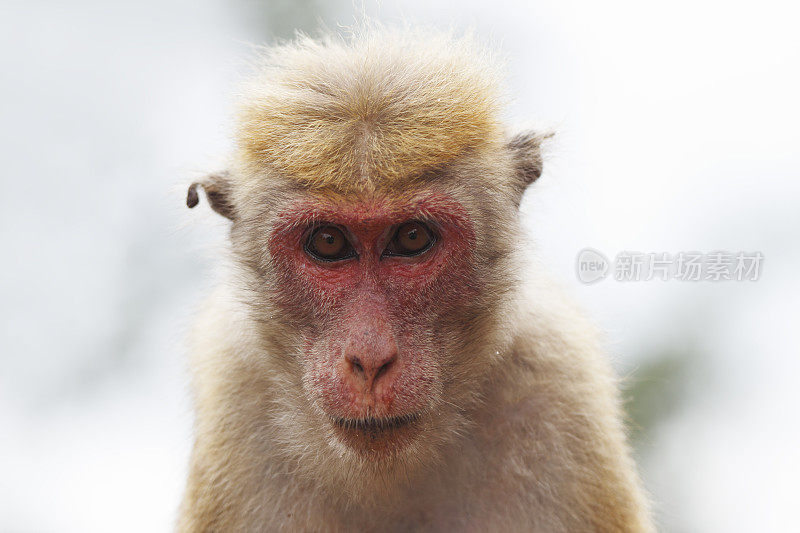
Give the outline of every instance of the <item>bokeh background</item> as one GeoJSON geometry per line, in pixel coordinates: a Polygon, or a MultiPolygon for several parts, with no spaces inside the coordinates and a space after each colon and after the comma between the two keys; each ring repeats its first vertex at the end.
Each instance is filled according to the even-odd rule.
{"type": "Polygon", "coordinates": [[[797,481],[800,476],[800,312],[800,104],[798,10],[792,2],[628,1],[374,1],[139,0],[135,2],[4,0],[0,4],[0,376],[0,532],[168,531],[173,527],[192,440],[183,340],[192,312],[214,281],[216,251],[223,245],[227,224],[204,206],[191,212],[183,207],[186,182],[219,167],[230,147],[230,117],[235,89],[255,43],[271,43],[300,31],[354,24],[364,13],[378,21],[473,28],[479,37],[500,47],[508,55],[509,119],[557,129],[544,174],[522,204],[529,233],[554,274],[604,327],[615,367],[623,377],[637,456],[663,532],[800,531],[797,481]],[[575,277],[575,255],[587,245],[604,252],[759,251],[765,255],[761,279],[755,282],[606,281],[584,286],[575,277]]]}

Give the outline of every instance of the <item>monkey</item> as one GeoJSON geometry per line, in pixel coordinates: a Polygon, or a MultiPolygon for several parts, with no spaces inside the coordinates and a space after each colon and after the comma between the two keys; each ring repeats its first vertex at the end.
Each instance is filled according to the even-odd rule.
{"type": "Polygon", "coordinates": [[[234,147],[226,170],[198,180],[188,189],[187,206],[196,206],[202,188],[212,209],[229,220],[228,276],[201,307],[189,343],[195,413],[195,438],[177,527],[179,531],[437,531],[631,532],[654,531],[648,503],[626,440],[618,383],[603,351],[599,333],[530,256],[519,209],[523,194],[542,174],[546,132],[510,130],[501,119],[506,103],[498,54],[469,35],[383,28],[294,40],[265,50],[257,71],[244,85],[235,117],[234,147]]]}

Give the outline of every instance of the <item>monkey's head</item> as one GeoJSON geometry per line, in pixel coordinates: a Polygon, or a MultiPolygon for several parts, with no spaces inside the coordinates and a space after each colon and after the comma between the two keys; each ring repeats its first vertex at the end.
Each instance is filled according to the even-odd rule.
{"type": "Polygon", "coordinates": [[[400,458],[407,465],[431,456],[430,452],[469,424],[469,410],[485,391],[482,383],[507,354],[511,335],[506,312],[514,302],[516,251],[520,245],[517,209],[523,192],[541,173],[540,134],[508,135],[500,121],[501,104],[492,60],[464,40],[406,35],[376,41],[365,35],[351,40],[304,41],[269,52],[264,73],[251,83],[241,106],[236,154],[228,171],[210,176],[189,188],[189,207],[197,204],[197,184],[202,185],[214,210],[231,220],[231,245],[238,271],[237,292],[247,305],[263,351],[244,354],[251,374],[263,373],[265,414],[274,418],[285,433],[275,439],[300,454],[303,442],[318,441],[351,464],[387,464],[400,458]]]}

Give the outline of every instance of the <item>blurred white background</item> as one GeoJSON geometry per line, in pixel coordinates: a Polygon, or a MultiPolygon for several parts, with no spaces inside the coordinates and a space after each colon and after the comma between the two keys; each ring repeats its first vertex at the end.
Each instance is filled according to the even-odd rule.
{"type": "Polygon", "coordinates": [[[528,229],[546,263],[606,330],[615,366],[624,375],[637,455],[663,532],[800,531],[797,480],[800,476],[800,311],[800,103],[800,11],[790,2],[494,1],[301,1],[211,0],[112,2],[3,1],[0,5],[0,237],[2,244],[0,306],[0,531],[167,531],[172,528],[192,441],[183,338],[193,310],[213,282],[214,251],[225,239],[226,223],[207,209],[185,210],[183,185],[204,172],[218,169],[227,152],[233,94],[254,43],[268,43],[320,25],[352,24],[362,10],[378,20],[473,28],[481,38],[497,43],[509,56],[510,118],[554,127],[558,132],[543,175],[523,204],[528,229]],[[575,277],[575,255],[589,245],[612,257],[619,252],[760,251],[765,255],[761,280],[754,282],[605,281],[583,286],[575,277]]]}

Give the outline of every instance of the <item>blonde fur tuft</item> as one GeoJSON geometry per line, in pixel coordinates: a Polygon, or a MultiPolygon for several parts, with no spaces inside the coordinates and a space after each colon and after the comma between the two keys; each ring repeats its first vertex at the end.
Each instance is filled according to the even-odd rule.
{"type": "Polygon", "coordinates": [[[455,38],[446,34],[427,33],[366,29],[348,37],[328,36],[317,40],[306,37],[264,52],[260,71],[246,87],[239,114],[238,143],[242,158],[252,166],[266,166],[310,188],[334,188],[348,192],[365,189],[402,187],[463,154],[503,141],[500,117],[502,101],[496,58],[480,47],[470,35],[455,38]]]}

